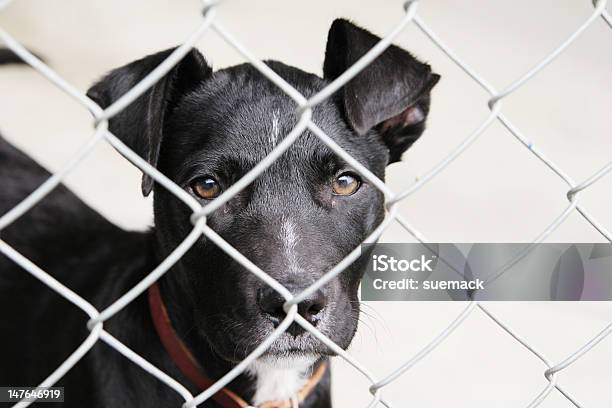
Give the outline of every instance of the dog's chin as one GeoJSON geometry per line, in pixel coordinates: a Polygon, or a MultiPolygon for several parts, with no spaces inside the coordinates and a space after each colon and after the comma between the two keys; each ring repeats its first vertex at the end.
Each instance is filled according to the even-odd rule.
{"type": "MultiPolygon", "coordinates": [[[[315,361],[325,356],[335,356],[334,352],[309,333],[303,333],[298,336],[294,336],[288,333],[282,333],[266,350],[260,358],[284,360],[291,361],[297,359],[309,358],[315,361]]],[[[227,340],[216,348],[213,344],[213,348],[220,358],[232,363],[239,363],[247,357],[265,340],[267,336],[261,339],[253,339],[247,343],[245,340],[235,342],[227,340]]]]}
{"type": "MultiPolygon", "coordinates": [[[[251,319],[251,324],[247,325],[244,321],[229,320],[207,326],[201,326],[199,331],[217,357],[230,363],[239,363],[253,353],[258,347],[272,336],[277,327],[271,321],[264,319],[251,319]]],[[[337,353],[313,335],[293,322],[287,330],[279,335],[267,348],[261,355],[262,357],[279,358],[298,358],[302,356],[315,356],[319,359],[325,357],[334,357],[337,353]]],[[[331,327],[331,323],[323,320],[319,322],[317,329],[337,346],[344,350],[348,348],[356,331],[356,325],[349,322],[331,327]]]]}
{"type": "Polygon", "coordinates": [[[276,339],[263,355],[278,358],[297,358],[301,356],[316,356],[321,357],[325,355],[330,356],[334,355],[331,349],[330,349],[309,333],[303,333],[298,336],[294,336],[288,333],[283,333],[276,339]]]}

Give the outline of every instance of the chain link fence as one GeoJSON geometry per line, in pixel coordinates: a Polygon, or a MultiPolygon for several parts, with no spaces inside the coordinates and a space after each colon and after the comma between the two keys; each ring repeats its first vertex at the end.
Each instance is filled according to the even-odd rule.
{"type": "MultiPolygon", "coordinates": [[[[585,31],[600,19],[612,29],[612,18],[606,11],[606,0],[596,1],[591,15],[567,37],[565,41],[525,73],[499,91],[448,47],[417,13],[418,0],[404,2],[402,20],[377,44],[339,77],[308,100],[268,67],[228,31],[215,12],[223,3],[213,0],[203,2],[202,21],[184,42],[143,80],[104,110],[26,49],[8,33],[0,28],[0,40],[52,83],[77,101],[93,115],[93,134],[74,156],[29,196],[0,218],[0,231],[26,213],[64,180],[99,143],[107,143],[192,209],[192,230],[176,248],[144,279],[104,310],[99,310],[0,239],[0,252],[86,313],[89,317],[88,327],[90,333],[83,343],[52,373],[38,386],[49,387],[56,383],[100,340],[104,342],[178,393],[185,400],[183,407],[195,407],[207,400],[239,375],[256,359],[294,322],[301,326],[325,344],[364,376],[370,383],[371,400],[363,403],[370,407],[381,404],[388,407],[397,406],[383,396],[384,387],[398,378],[430,353],[477,309],[485,315],[544,364],[544,374],[548,382],[538,395],[525,398],[526,407],[537,407],[555,388],[576,407],[583,406],[574,396],[557,382],[559,373],[569,367],[612,333],[612,322],[561,361],[551,361],[491,312],[484,303],[471,302],[425,347],[412,356],[397,356],[404,362],[391,372],[376,375],[320,332],[296,312],[299,303],[334,278],[361,255],[361,247],[355,248],[348,256],[300,294],[294,295],[249,260],[206,225],[206,217],[251,183],[279,158],[305,131],[309,130],[356,171],[380,190],[386,197],[386,217],[364,242],[375,242],[392,223],[397,223],[420,242],[431,242],[406,217],[398,212],[397,203],[418,191],[456,159],[495,121],[499,121],[525,150],[525,154],[540,161],[566,183],[568,204],[532,242],[542,242],[573,213],[577,212],[608,241],[612,243],[612,234],[580,204],[580,193],[612,171],[612,161],[583,181],[577,182],[535,145],[503,112],[503,100],[518,89],[526,85],[585,31]],[[108,130],[108,121],[141,95],[175,66],[198,42],[203,36],[212,32],[224,40],[294,101],[299,118],[294,127],[269,155],[211,203],[203,207],[182,189],[137,155],[108,130]],[[491,113],[447,156],[434,166],[405,191],[395,192],[342,149],[311,120],[312,108],[326,99],[348,82],[385,50],[409,24],[414,24],[453,62],[490,95],[487,103],[491,113]],[[104,322],[124,308],[171,268],[203,234],[244,267],[284,297],[286,316],[274,332],[247,357],[202,393],[194,396],[182,385],[123,344],[104,329],[104,322]]],[[[14,407],[27,407],[29,402],[20,402],[14,407]]],[[[2,1],[0,11],[10,2],[2,1]]],[[[402,4],[398,4],[398,16],[402,11],[402,4]]]]}

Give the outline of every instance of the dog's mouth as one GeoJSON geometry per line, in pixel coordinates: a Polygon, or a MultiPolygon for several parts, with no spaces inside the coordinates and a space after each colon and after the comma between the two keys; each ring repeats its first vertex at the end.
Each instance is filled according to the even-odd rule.
{"type": "MultiPolygon", "coordinates": [[[[320,358],[324,356],[332,356],[336,354],[328,347],[308,332],[303,332],[296,336],[288,331],[279,335],[266,350],[261,357],[272,358],[286,358],[290,359],[310,357],[320,358]]],[[[250,336],[245,336],[226,338],[224,342],[213,344],[213,347],[222,358],[230,362],[238,363],[244,359],[273,333],[269,332],[264,335],[250,336]]]]}
{"type": "Polygon", "coordinates": [[[288,332],[285,332],[280,335],[264,353],[265,356],[284,357],[297,357],[307,355],[314,355],[318,356],[329,355],[329,356],[334,355],[333,351],[322,343],[311,334],[307,332],[305,332],[297,336],[295,336],[288,332]]]}
{"type": "MultiPolygon", "coordinates": [[[[276,336],[261,356],[276,358],[295,358],[307,355],[321,357],[336,356],[336,352],[307,329],[295,322],[291,323],[285,331],[279,334],[274,334],[284,320],[280,319],[273,320],[264,315],[247,314],[243,309],[237,313],[216,315],[213,319],[202,320],[199,332],[216,354],[225,361],[232,363],[238,363],[247,357],[272,336],[276,336]]],[[[356,311],[343,309],[339,310],[330,308],[327,312],[312,324],[318,332],[342,349],[348,348],[357,328],[357,319],[340,317],[351,315],[356,311]]]]}

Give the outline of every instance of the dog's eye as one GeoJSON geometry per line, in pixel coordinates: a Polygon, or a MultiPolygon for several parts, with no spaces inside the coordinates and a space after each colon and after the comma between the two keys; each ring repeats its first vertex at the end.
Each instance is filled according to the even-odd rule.
{"type": "Polygon", "coordinates": [[[194,193],[199,197],[203,199],[210,200],[216,198],[221,193],[221,188],[218,182],[214,178],[210,177],[203,177],[195,180],[191,183],[191,187],[194,193]]]}
{"type": "Polygon", "coordinates": [[[342,195],[346,196],[354,194],[361,186],[361,181],[357,175],[348,172],[340,174],[334,181],[333,184],[333,191],[335,195],[342,195]]]}

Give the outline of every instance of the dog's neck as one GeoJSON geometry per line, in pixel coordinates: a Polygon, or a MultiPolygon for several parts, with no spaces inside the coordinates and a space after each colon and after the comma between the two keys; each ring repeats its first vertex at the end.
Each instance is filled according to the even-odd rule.
{"type": "MultiPolygon", "coordinates": [[[[297,394],[307,382],[317,365],[322,362],[313,357],[305,356],[297,358],[283,358],[261,357],[253,363],[227,387],[243,399],[256,406],[269,401],[287,401],[297,394]]],[[[210,379],[216,379],[220,378],[235,366],[235,363],[229,362],[218,356],[212,348],[193,330],[193,324],[189,320],[189,306],[174,301],[166,303],[168,314],[174,328],[185,343],[210,379]]],[[[162,278],[159,285],[164,299],[183,299],[178,288],[171,279],[162,278]]],[[[322,395],[324,400],[329,398],[329,389],[327,381],[322,381],[317,387],[316,395],[322,395]]],[[[306,407],[310,405],[299,404],[306,407]]]]}

